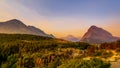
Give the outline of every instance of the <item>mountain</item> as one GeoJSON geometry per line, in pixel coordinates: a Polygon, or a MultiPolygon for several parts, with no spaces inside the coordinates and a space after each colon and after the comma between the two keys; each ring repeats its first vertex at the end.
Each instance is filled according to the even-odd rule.
{"type": "Polygon", "coordinates": [[[15,19],[12,20],[4,22],[0,22],[0,33],[4,33],[13,34],[29,34],[43,36],[50,37],[54,37],[52,34],[52,36],[48,34],[47,34],[43,31],[40,29],[33,26],[28,26],[23,23],[19,20],[15,19]]]}
{"type": "Polygon", "coordinates": [[[32,33],[33,32],[29,30],[27,26],[20,21],[15,19],[12,20],[4,22],[0,22],[0,33],[15,33],[28,34],[32,33]]]}
{"type": "Polygon", "coordinates": [[[118,40],[119,38],[112,36],[113,35],[109,32],[101,28],[97,27],[93,25],[93,27],[92,25],[84,35],[81,40],[81,41],[91,43],[97,43],[110,42],[118,40]]]}
{"type": "Polygon", "coordinates": [[[60,38],[62,39],[74,42],[76,42],[80,41],[80,39],[76,37],[73,36],[73,35],[69,35],[65,37],[60,38]]]}

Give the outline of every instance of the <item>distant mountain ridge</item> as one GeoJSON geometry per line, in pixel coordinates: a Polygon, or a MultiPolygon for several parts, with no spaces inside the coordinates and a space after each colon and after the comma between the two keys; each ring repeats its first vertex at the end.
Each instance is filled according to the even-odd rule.
{"type": "Polygon", "coordinates": [[[120,38],[112,36],[113,35],[109,32],[101,28],[97,27],[93,25],[93,27],[92,25],[84,35],[81,40],[81,41],[91,43],[97,43],[110,42],[118,40],[120,38]]]}
{"type": "Polygon", "coordinates": [[[79,42],[81,40],[78,38],[73,36],[73,35],[69,35],[65,37],[62,37],[62,39],[69,41],[75,42],[79,42]]]}
{"type": "Polygon", "coordinates": [[[55,38],[53,35],[46,34],[45,32],[40,29],[33,26],[28,26],[24,24],[24,23],[19,20],[15,19],[10,20],[5,22],[0,22],[0,33],[4,33],[13,34],[29,34],[43,36],[55,38]]]}

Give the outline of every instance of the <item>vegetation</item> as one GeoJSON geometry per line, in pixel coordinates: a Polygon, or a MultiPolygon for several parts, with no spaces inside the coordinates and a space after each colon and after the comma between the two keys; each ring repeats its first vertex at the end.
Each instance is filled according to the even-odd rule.
{"type": "MultiPolygon", "coordinates": [[[[95,56],[106,57],[111,57],[113,53],[105,51],[106,47],[103,46],[103,43],[100,47],[94,46],[96,45],[91,45],[87,43],[81,42],[71,42],[60,39],[55,39],[46,37],[30,35],[23,34],[0,34],[0,64],[1,68],[31,68],[35,67],[42,68],[110,68],[110,63],[106,62],[107,61],[103,61],[100,59],[94,59],[94,58],[90,60],[84,60],[82,59],[88,56],[97,57],[95,56]]],[[[118,46],[119,42],[117,42],[116,45],[117,48],[118,46]]],[[[116,49],[114,48],[113,48],[111,49],[116,49]]],[[[119,51],[119,49],[116,50],[119,51]]]]}
{"type": "Polygon", "coordinates": [[[67,62],[58,67],[59,68],[109,68],[110,67],[110,63],[106,63],[100,60],[95,58],[95,59],[88,60],[74,59],[70,60],[67,62]]]}
{"type": "Polygon", "coordinates": [[[109,43],[105,43],[101,44],[100,48],[103,49],[107,49],[108,50],[113,49],[114,50],[118,48],[120,48],[120,40],[117,40],[119,41],[109,43]]]}

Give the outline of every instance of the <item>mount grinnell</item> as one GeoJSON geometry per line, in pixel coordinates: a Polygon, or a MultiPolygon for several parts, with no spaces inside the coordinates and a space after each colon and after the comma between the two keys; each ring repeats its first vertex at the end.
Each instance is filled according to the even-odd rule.
{"type": "Polygon", "coordinates": [[[95,44],[99,43],[110,42],[117,41],[119,38],[120,40],[120,38],[112,36],[112,34],[105,30],[101,28],[97,27],[93,25],[93,27],[92,25],[84,35],[81,40],[83,42],[94,43],[95,44]]]}
{"type": "Polygon", "coordinates": [[[33,26],[28,26],[23,23],[19,20],[15,19],[10,20],[5,22],[0,22],[0,33],[14,34],[29,34],[41,36],[50,37],[55,38],[51,33],[50,35],[45,33],[45,32],[40,29],[33,26]]]}

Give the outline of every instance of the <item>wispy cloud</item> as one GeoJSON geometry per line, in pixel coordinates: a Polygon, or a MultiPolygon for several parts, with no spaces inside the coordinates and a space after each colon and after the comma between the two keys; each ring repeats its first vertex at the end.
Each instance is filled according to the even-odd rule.
{"type": "Polygon", "coordinates": [[[102,27],[108,30],[114,34],[115,35],[120,36],[117,32],[119,32],[120,31],[116,29],[120,28],[116,25],[120,23],[119,21],[117,24],[113,24],[120,18],[120,9],[118,4],[119,2],[111,0],[108,3],[108,0],[104,1],[105,0],[99,1],[87,1],[89,0],[84,1],[80,1],[70,0],[72,1],[66,0],[59,0],[61,1],[53,0],[17,0],[0,0],[0,21],[4,21],[16,18],[19,19],[25,23],[25,24],[30,25],[36,26],[39,28],[43,29],[45,32],[54,34],[59,37],[62,36],[69,34],[72,34],[78,36],[82,36],[87,30],[91,25],[94,25],[102,27]],[[114,30],[109,28],[113,28],[114,26],[114,30]],[[112,20],[113,22],[110,21],[112,20]],[[112,26],[107,26],[110,25],[112,26]],[[116,26],[118,27],[115,27],[116,26]]]}
{"type": "Polygon", "coordinates": [[[27,24],[31,24],[29,25],[33,24],[32,25],[39,23],[42,23],[44,21],[44,17],[39,14],[39,13],[32,9],[28,9],[30,8],[24,6],[16,1],[9,2],[6,0],[2,1],[0,3],[0,7],[1,13],[0,11],[1,18],[0,19],[3,20],[13,19],[16,18],[22,20],[27,24]]]}

